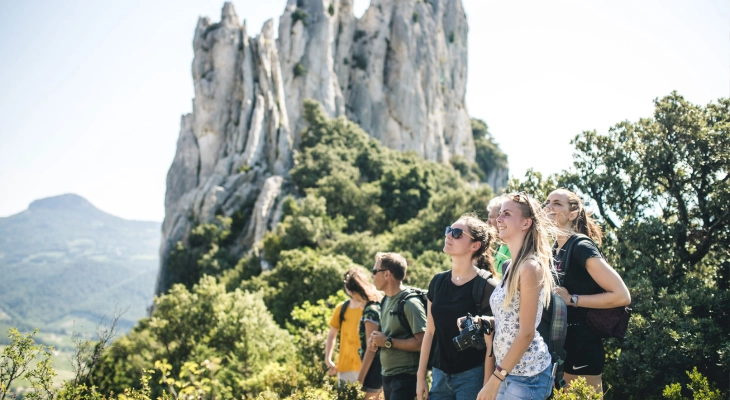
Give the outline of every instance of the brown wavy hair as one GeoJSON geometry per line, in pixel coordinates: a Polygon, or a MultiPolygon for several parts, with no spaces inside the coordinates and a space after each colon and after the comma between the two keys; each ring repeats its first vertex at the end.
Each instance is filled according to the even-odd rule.
{"type": "Polygon", "coordinates": [[[497,272],[494,269],[494,259],[493,252],[491,248],[496,238],[496,233],[493,228],[486,222],[482,220],[474,213],[466,213],[459,217],[459,221],[463,221],[469,228],[471,236],[473,236],[472,242],[480,242],[480,248],[473,252],[471,258],[473,265],[480,269],[491,271],[495,277],[497,272]]]}
{"type": "Polygon", "coordinates": [[[369,281],[365,272],[362,268],[355,267],[347,271],[344,275],[344,285],[346,289],[352,293],[357,293],[364,299],[367,301],[379,302],[383,296],[369,281]]]}
{"type": "Polygon", "coordinates": [[[588,213],[584,204],[578,195],[564,188],[560,188],[552,192],[562,194],[567,197],[570,211],[578,211],[578,215],[576,219],[572,221],[572,225],[571,228],[576,232],[590,237],[594,242],[600,246],[602,242],[602,230],[592,217],[592,213],[588,213]]]}

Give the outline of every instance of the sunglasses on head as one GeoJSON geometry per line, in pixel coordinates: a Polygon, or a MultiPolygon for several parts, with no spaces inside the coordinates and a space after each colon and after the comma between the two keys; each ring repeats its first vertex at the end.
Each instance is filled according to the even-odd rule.
{"type": "Polygon", "coordinates": [[[513,197],[513,201],[520,203],[525,203],[527,204],[530,211],[530,217],[534,216],[534,214],[533,207],[528,194],[524,191],[516,193],[513,197]]]}
{"type": "Polygon", "coordinates": [[[463,229],[459,228],[452,228],[451,226],[447,226],[445,229],[445,236],[448,236],[450,233],[454,239],[458,239],[462,237],[462,235],[465,235],[469,237],[474,241],[474,237],[464,231],[463,229]]]}
{"type": "Polygon", "coordinates": [[[529,202],[529,197],[527,193],[528,192],[522,191],[517,193],[513,196],[513,201],[520,202],[522,201],[529,202]]]}

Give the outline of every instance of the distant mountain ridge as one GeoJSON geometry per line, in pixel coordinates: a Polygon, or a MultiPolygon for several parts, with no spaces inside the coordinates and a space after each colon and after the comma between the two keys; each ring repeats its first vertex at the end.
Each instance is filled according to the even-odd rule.
{"type": "Polygon", "coordinates": [[[115,307],[128,310],[120,322],[123,329],[131,328],[137,320],[145,315],[146,307],[151,304],[158,263],[158,252],[160,237],[160,223],[126,220],[99,210],[83,197],[71,193],[33,201],[24,212],[0,219],[0,323],[27,329],[37,328],[67,334],[71,321],[95,323],[104,315],[113,314],[115,307]]]}

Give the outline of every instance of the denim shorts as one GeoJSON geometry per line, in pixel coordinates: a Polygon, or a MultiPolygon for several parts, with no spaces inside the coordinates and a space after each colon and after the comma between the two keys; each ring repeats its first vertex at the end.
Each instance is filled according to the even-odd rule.
{"type": "Polygon", "coordinates": [[[534,376],[524,376],[508,375],[500,385],[496,400],[544,400],[552,393],[553,385],[553,381],[551,377],[552,368],[552,364],[545,370],[534,376]]]}
{"type": "Polygon", "coordinates": [[[432,385],[428,397],[429,400],[440,400],[444,399],[457,400],[472,400],[476,398],[483,385],[484,377],[484,365],[482,364],[469,370],[460,373],[452,374],[447,374],[435,367],[432,370],[432,385]]]}

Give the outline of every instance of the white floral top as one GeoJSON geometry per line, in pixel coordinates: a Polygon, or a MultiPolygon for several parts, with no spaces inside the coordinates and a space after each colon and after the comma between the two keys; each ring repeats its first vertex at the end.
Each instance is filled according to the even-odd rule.
{"type": "MultiPolygon", "coordinates": [[[[499,284],[495,289],[490,298],[490,303],[495,319],[495,333],[493,345],[497,366],[501,363],[517,335],[520,326],[519,321],[520,295],[519,289],[506,309],[504,305],[507,290],[506,285],[499,284]]],[[[539,325],[544,307],[543,295],[544,291],[544,286],[540,291],[537,315],[535,322],[535,335],[528,348],[518,363],[509,373],[518,376],[534,376],[546,369],[551,364],[551,358],[547,345],[537,330],[537,326],[539,325]]]]}

